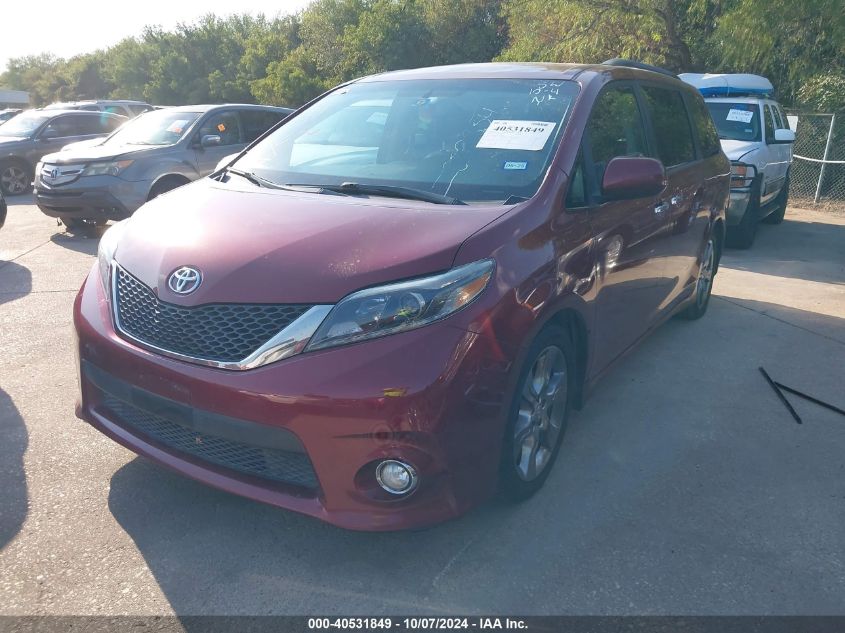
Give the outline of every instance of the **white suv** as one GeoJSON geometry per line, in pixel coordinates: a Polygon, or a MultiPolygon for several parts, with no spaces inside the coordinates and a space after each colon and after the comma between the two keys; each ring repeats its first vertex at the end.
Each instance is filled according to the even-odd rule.
{"type": "Polygon", "coordinates": [[[680,75],[681,79],[698,88],[704,97],[719,134],[723,150],[732,163],[731,201],[727,216],[728,244],[741,248],[748,248],[753,243],[758,221],[776,224],[782,222],[787,205],[792,149],[795,136],[780,105],[772,98],[773,86],[768,80],[757,75],[739,74],[698,74],[689,73],[680,75]]]}

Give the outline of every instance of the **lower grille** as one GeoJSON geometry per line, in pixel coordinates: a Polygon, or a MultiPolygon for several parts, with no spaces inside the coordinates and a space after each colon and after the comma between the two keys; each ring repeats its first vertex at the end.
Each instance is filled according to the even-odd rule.
{"type": "Polygon", "coordinates": [[[167,448],[240,473],[313,490],[318,488],[317,478],[307,454],[255,446],[200,432],[173,422],[166,418],[139,408],[110,395],[106,394],[101,404],[117,417],[118,424],[140,433],[167,448]]]}

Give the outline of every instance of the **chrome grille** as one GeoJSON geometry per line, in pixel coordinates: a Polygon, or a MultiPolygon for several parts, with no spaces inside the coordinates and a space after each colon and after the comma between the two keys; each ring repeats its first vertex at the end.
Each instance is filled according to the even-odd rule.
{"type": "Polygon", "coordinates": [[[313,490],[318,489],[318,482],[308,454],[255,446],[196,431],[106,394],[101,404],[116,417],[119,424],[143,435],[167,448],[240,473],[313,490]]]}
{"type": "Polygon", "coordinates": [[[235,363],[245,359],[288,325],[308,311],[313,306],[296,304],[210,304],[193,307],[180,306],[159,300],[151,289],[120,267],[115,265],[113,272],[115,276],[114,290],[118,330],[136,340],[164,351],[200,360],[235,363]]]}

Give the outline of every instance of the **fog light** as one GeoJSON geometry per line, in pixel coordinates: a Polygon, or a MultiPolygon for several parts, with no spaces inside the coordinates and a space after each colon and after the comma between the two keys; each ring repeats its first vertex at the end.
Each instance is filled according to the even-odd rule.
{"type": "Polygon", "coordinates": [[[418,479],[415,469],[411,466],[402,462],[394,460],[387,460],[380,463],[376,469],[376,477],[379,484],[383,489],[389,493],[396,495],[408,494],[416,487],[418,479]]]}

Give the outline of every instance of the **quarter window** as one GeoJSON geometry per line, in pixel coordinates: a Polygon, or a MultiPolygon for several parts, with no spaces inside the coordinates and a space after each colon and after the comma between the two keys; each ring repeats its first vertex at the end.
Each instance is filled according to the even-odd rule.
{"type": "Polygon", "coordinates": [[[611,87],[602,93],[595,104],[587,127],[592,160],[596,173],[596,181],[601,184],[607,163],[613,158],[621,156],[642,156],[646,154],[645,135],[640,112],[635,94],[631,87],[611,87]]]}
{"type": "Polygon", "coordinates": [[[584,177],[583,160],[580,155],[573,168],[571,177],[569,182],[565,202],[566,209],[572,209],[587,206],[586,188],[584,177]]]}
{"type": "Polygon", "coordinates": [[[655,87],[645,86],[643,90],[650,113],[657,146],[657,155],[667,168],[695,160],[695,156],[692,132],[682,94],[676,90],[655,87]]]}

